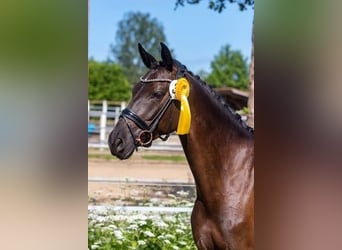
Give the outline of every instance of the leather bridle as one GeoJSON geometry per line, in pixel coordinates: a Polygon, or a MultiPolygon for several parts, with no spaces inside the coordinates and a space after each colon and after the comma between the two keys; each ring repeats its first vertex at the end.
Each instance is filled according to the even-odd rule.
{"type": "MultiPolygon", "coordinates": [[[[157,127],[162,117],[172,102],[173,100],[169,92],[168,95],[168,100],[164,103],[162,107],[154,117],[150,123],[148,124],[138,115],[132,110],[126,107],[121,113],[120,118],[124,118],[135,144],[136,151],[139,146],[147,147],[151,147],[153,138],[153,133],[157,127]],[[127,119],[133,121],[142,131],[137,135],[134,134],[132,129],[127,122],[127,119]]],[[[178,67],[177,73],[176,75],[176,79],[183,77],[186,70],[186,67],[176,60],[174,60],[178,67]]],[[[139,82],[145,83],[162,82],[166,82],[170,84],[173,81],[169,79],[144,79],[141,77],[139,82]]],[[[164,141],[168,139],[169,134],[163,136],[161,135],[158,137],[164,141]]]]}
{"type": "MultiPolygon", "coordinates": [[[[154,117],[149,125],[142,119],[135,112],[128,108],[125,108],[119,116],[132,121],[142,130],[136,137],[126,120],[126,123],[128,127],[133,139],[134,139],[136,148],[139,146],[149,147],[152,143],[153,137],[153,133],[158,125],[160,120],[170,105],[172,101],[170,93],[167,100],[162,107],[154,117]]],[[[172,82],[168,79],[156,79],[150,80],[140,79],[140,81],[144,83],[157,82],[172,82]]],[[[169,136],[168,134],[165,137],[159,136],[162,140],[167,140],[169,136]]]]}

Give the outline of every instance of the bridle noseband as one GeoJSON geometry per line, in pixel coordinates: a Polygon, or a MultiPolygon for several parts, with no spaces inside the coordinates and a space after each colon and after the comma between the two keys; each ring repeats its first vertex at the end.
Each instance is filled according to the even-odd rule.
{"type": "MultiPolygon", "coordinates": [[[[150,147],[152,143],[153,137],[153,133],[157,127],[162,117],[172,102],[173,100],[170,94],[168,92],[168,100],[164,103],[162,107],[154,117],[149,125],[135,113],[135,112],[128,108],[126,108],[121,112],[120,118],[124,118],[135,144],[136,151],[139,146],[150,147]],[[136,136],[133,132],[126,119],[133,121],[142,131],[136,136]]],[[[183,77],[186,70],[186,67],[176,60],[174,60],[178,67],[177,73],[176,75],[176,79],[183,77]]],[[[166,82],[170,84],[173,81],[169,79],[144,79],[141,77],[139,82],[145,83],[162,82],[166,82]]],[[[168,140],[169,134],[163,136],[161,135],[158,137],[164,141],[168,140]]]]}

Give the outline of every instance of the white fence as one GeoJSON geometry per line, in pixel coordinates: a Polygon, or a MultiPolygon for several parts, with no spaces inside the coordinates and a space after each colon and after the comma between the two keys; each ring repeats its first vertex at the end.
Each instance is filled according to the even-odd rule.
{"type": "MultiPolygon", "coordinates": [[[[108,135],[118,121],[122,110],[126,107],[126,102],[109,102],[105,100],[101,101],[88,101],[88,148],[108,149],[107,141],[108,135]],[[93,125],[94,129],[93,131],[89,131],[89,124],[93,125]]],[[[178,140],[171,139],[166,142],[160,140],[156,140],[148,150],[167,151],[174,151],[179,152],[183,150],[178,140]]],[[[170,136],[173,138],[176,136],[170,136]]]]}
{"type": "Polygon", "coordinates": [[[106,144],[108,134],[117,122],[119,118],[121,112],[126,106],[125,102],[118,103],[120,102],[112,102],[108,103],[105,99],[101,102],[90,102],[88,99],[88,124],[91,123],[95,125],[95,129],[94,134],[99,134],[99,140],[96,144],[106,144]],[[98,118],[99,120],[95,119],[93,122],[91,118],[98,118]]]}

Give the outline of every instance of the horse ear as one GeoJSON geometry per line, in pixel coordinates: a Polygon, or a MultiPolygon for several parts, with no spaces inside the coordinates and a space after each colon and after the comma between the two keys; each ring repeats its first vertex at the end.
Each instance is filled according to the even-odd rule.
{"type": "Polygon", "coordinates": [[[162,61],[168,71],[172,71],[173,63],[173,59],[171,55],[170,51],[166,45],[164,43],[160,42],[161,48],[161,55],[162,61]]]}
{"type": "Polygon", "coordinates": [[[139,53],[143,61],[143,62],[147,68],[151,69],[158,64],[157,60],[150,54],[146,51],[140,43],[138,43],[138,47],[139,53]]]}

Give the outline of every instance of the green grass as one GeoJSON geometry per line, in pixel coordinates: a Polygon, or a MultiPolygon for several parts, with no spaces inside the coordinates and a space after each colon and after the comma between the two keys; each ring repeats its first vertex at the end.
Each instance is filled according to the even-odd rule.
{"type": "Polygon", "coordinates": [[[181,155],[146,155],[142,156],[143,159],[148,160],[166,161],[179,162],[186,162],[186,160],[185,156],[181,155]]]}

